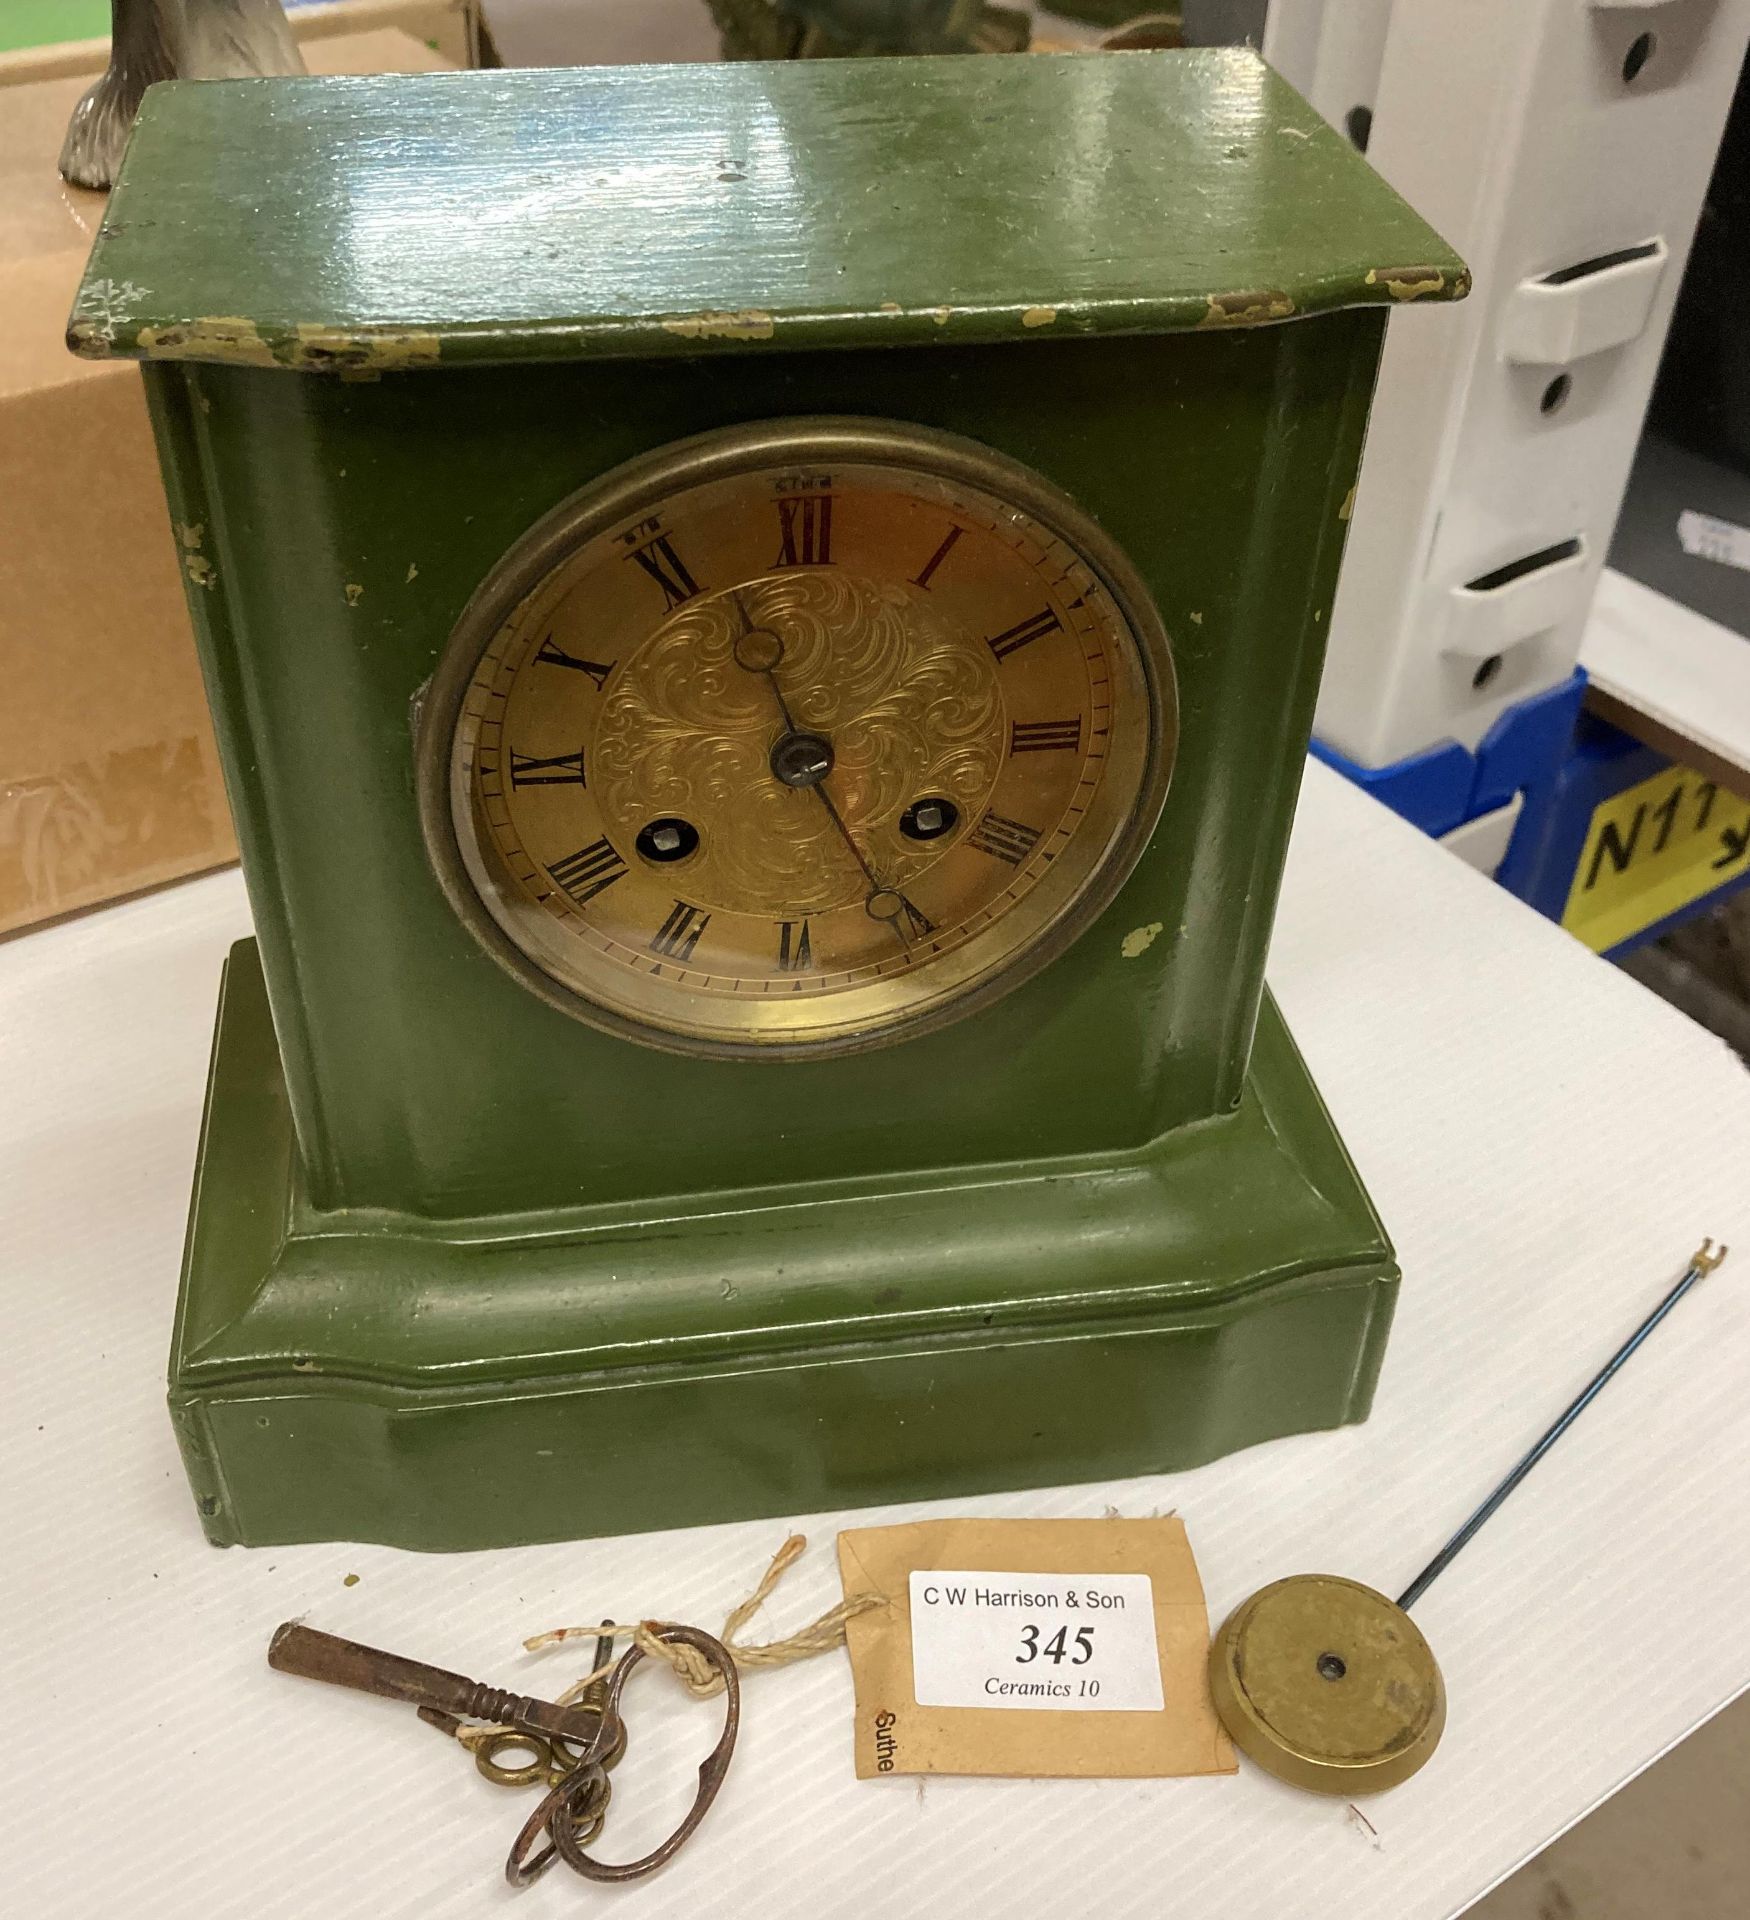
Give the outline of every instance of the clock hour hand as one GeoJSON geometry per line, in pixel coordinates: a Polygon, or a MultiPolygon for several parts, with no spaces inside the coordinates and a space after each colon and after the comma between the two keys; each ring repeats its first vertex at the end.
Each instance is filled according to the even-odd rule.
{"type": "Polygon", "coordinates": [[[784,652],[781,636],[755,625],[739,590],[730,594],[743,626],[734,646],[734,658],[745,670],[762,675],[770,686],[786,728],[771,750],[770,767],[776,779],[794,789],[810,788],[816,793],[869,885],[868,905],[873,916],[889,923],[903,947],[907,943],[899,925],[899,903],[889,913],[876,910],[890,901],[898,903],[900,897],[877,878],[824,783],[835,762],[831,742],[824,736],[797,726],[775,674],[784,652]]]}
{"type": "Polygon", "coordinates": [[[769,764],[774,777],[792,789],[818,788],[835,763],[831,741],[824,735],[797,725],[775,674],[784,652],[782,637],[768,629],[754,626],[739,591],[731,595],[744,628],[734,644],[734,659],[743,669],[763,677],[770,688],[784,722],[784,730],[770,751],[769,764]]]}
{"type": "Polygon", "coordinates": [[[764,676],[781,712],[788,735],[800,733],[776,678],[776,668],[783,658],[784,648],[782,639],[770,629],[756,626],[739,591],[733,591],[731,596],[743,628],[733,648],[735,662],[745,670],[764,676]]]}

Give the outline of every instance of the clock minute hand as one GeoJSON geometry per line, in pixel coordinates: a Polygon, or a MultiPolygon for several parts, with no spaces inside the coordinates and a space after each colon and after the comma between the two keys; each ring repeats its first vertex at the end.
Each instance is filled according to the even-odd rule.
{"type": "Polygon", "coordinates": [[[872,870],[838,808],[823,784],[816,782],[814,788],[871,888],[864,905],[871,917],[888,925],[902,947],[909,950],[910,943],[900,925],[900,915],[908,908],[904,896],[881,881],[872,870]]]}
{"type": "Polygon", "coordinates": [[[814,790],[822,802],[835,826],[847,845],[869,884],[873,894],[882,892],[886,890],[870,868],[860,848],[832,798],[821,783],[815,782],[814,790]]]}

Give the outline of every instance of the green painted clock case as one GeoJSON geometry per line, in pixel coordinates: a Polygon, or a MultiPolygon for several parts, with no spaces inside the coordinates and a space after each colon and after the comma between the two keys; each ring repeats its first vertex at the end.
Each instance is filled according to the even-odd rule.
{"type": "Polygon", "coordinates": [[[1391,301],[1463,292],[1461,264],[1299,100],[1249,54],[821,63],[161,86],[150,95],[70,324],[76,351],[141,356],[257,927],[227,966],[171,1367],[171,1405],[206,1531],[220,1543],[347,1537],[450,1549],[1180,1468],[1266,1437],[1365,1417],[1398,1279],[1389,1245],[1261,980],[1385,314],[1391,301]],[[1115,904],[1067,952],[1006,997],[942,1030],[839,1060],[728,1063],[657,1052],[574,1021],[509,978],[457,923],[425,857],[413,787],[420,694],[462,607],[503,551],[554,505],[624,460],[715,426],[822,413],[905,420],[973,436],[1066,490],[1124,549],[1154,596],[1174,646],[1182,735],[1165,811],[1115,904]]]}

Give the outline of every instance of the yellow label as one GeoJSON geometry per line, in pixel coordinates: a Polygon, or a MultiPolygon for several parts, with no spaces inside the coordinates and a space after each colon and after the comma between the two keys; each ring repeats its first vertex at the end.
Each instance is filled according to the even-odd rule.
{"type": "Polygon", "coordinates": [[[1561,923],[1595,951],[1606,951],[1750,869],[1750,801],[1723,789],[1713,780],[1682,765],[1673,765],[1600,803],[1593,814],[1561,923]]]}

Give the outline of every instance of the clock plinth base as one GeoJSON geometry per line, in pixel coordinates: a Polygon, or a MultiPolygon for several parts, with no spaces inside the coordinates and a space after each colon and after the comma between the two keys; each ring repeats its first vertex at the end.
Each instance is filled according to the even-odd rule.
{"type": "Polygon", "coordinates": [[[479,1548],[1183,1469],[1265,1439],[1366,1417],[1399,1277],[1385,1237],[1273,1004],[1266,998],[1241,1107],[1123,1154],[662,1202],[657,1225],[599,1207],[540,1217],[439,1222],[377,1213],[316,1214],[304,1200],[259,964],[246,941],[227,969],[171,1364],[171,1405],[204,1528],[221,1545],[350,1538],[432,1550],[479,1548]]]}

